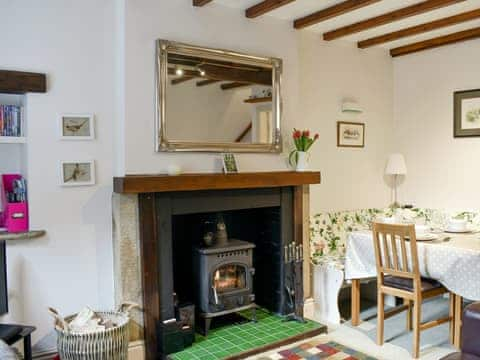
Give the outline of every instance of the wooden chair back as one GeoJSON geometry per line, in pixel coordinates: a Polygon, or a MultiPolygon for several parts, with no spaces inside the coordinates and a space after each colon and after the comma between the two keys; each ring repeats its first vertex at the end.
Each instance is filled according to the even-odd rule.
{"type": "Polygon", "coordinates": [[[402,278],[412,279],[416,288],[420,283],[420,276],[416,238],[415,228],[413,224],[409,225],[373,223],[373,236],[376,260],[377,271],[379,283],[383,285],[383,280],[385,275],[390,275],[402,278]]]}

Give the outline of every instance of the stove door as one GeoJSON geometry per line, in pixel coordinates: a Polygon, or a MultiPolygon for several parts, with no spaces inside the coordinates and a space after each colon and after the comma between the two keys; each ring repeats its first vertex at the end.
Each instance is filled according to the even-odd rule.
{"type": "Polygon", "coordinates": [[[219,266],[212,274],[212,286],[216,291],[217,294],[224,294],[246,289],[248,288],[247,273],[247,267],[242,264],[229,263],[219,266]]]}

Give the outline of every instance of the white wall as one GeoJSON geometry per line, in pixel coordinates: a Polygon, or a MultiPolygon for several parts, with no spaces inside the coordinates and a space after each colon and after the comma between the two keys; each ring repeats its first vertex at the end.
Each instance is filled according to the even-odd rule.
{"type": "MultiPolygon", "coordinates": [[[[283,133],[286,153],[290,150],[290,134],[293,127],[307,127],[320,132],[321,139],[312,152],[312,167],[323,171],[322,185],[313,189],[312,210],[348,209],[372,206],[386,206],[389,202],[389,189],[383,180],[383,172],[391,141],[393,97],[392,62],[385,50],[360,51],[350,44],[322,42],[316,34],[294,31],[290,22],[276,20],[266,17],[255,20],[246,19],[243,11],[225,8],[214,3],[205,8],[193,8],[189,1],[165,0],[140,0],[126,3],[126,23],[125,100],[124,137],[126,151],[123,166],[117,169],[117,173],[153,173],[164,172],[169,163],[178,163],[188,172],[221,170],[218,154],[167,154],[154,152],[154,41],[159,38],[282,58],[284,62],[283,87],[284,114],[283,119],[283,133]],[[336,120],[354,120],[367,122],[365,149],[341,149],[336,147],[336,120]],[[345,97],[354,97],[365,109],[365,113],[356,117],[340,113],[341,100],[345,97]],[[377,185],[379,190],[373,193],[368,190],[377,185]]],[[[287,170],[286,154],[277,155],[242,154],[237,156],[241,171],[287,170]]]]}
{"type": "Polygon", "coordinates": [[[382,49],[363,51],[356,48],[354,44],[338,42],[334,44],[321,41],[317,34],[303,32],[300,51],[300,98],[297,116],[294,123],[297,128],[308,128],[320,135],[318,143],[314,144],[311,151],[311,166],[322,171],[322,184],[311,188],[311,212],[326,210],[340,210],[373,207],[384,207],[388,205],[390,192],[383,176],[386,158],[391,148],[393,113],[393,70],[391,57],[382,49]],[[366,124],[365,135],[365,148],[337,148],[337,121],[362,122],[366,124]],[[341,113],[341,104],[343,99],[354,99],[364,110],[363,114],[341,113]]]}
{"type": "Polygon", "coordinates": [[[46,72],[48,76],[48,93],[27,95],[28,147],[28,177],[31,223],[32,229],[47,229],[47,236],[36,240],[12,242],[8,244],[8,273],[11,297],[9,316],[1,321],[17,321],[35,325],[39,328],[34,334],[34,340],[41,338],[53,329],[47,306],[57,307],[62,313],[70,313],[87,304],[96,307],[111,307],[113,302],[113,287],[111,237],[111,193],[113,158],[113,48],[114,0],[87,0],[67,3],[63,0],[2,0],[0,4],[0,42],[3,48],[0,58],[0,69],[46,72]],[[58,140],[57,115],[62,112],[77,113],[94,113],[97,121],[97,140],[90,142],[67,142],[58,140]],[[59,161],[63,159],[95,159],[97,163],[97,185],[92,187],[66,188],[59,187],[59,161]]]}
{"type": "Polygon", "coordinates": [[[478,191],[480,180],[479,156],[480,152],[480,138],[453,138],[453,91],[480,88],[480,39],[446,47],[431,50],[394,59],[395,97],[395,141],[397,150],[405,154],[408,172],[400,191],[401,199],[422,206],[455,210],[466,209],[478,209],[480,197],[478,191]]]}
{"type": "MultiPolygon", "coordinates": [[[[154,152],[154,53],[155,40],[160,38],[213,47],[229,49],[255,54],[278,57],[284,60],[283,94],[284,98],[284,129],[290,129],[299,117],[296,106],[298,93],[298,64],[297,33],[292,27],[290,22],[280,21],[265,17],[259,20],[250,20],[245,18],[243,10],[231,9],[213,3],[201,8],[196,8],[191,5],[191,1],[167,0],[139,0],[126,2],[125,55],[125,119],[124,138],[126,152],[122,166],[117,168],[117,173],[155,173],[164,172],[170,163],[178,163],[188,172],[211,171],[221,171],[220,155],[211,154],[160,154],[154,152]]],[[[255,171],[278,169],[283,170],[287,168],[283,157],[276,155],[243,154],[238,156],[239,169],[255,171]]]]}

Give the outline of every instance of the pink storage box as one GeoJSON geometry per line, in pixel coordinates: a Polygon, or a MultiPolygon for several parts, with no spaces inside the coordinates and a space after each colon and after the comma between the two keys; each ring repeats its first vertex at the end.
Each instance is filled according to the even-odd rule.
{"type": "Polygon", "coordinates": [[[29,231],[28,202],[11,203],[7,202],[7,198],[6,193],[12,191],[13,185],[13,181],[23,177],[19,174],[4,174],[2,177],[2,187],[1,192],[3,208],[0,218],[0,227],[5,227],[7,231],[13,233],[29,231]]]}

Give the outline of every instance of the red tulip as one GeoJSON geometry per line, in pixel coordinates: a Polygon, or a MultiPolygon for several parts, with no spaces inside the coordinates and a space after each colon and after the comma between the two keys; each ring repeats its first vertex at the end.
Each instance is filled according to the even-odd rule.
{"type": "Polygon", "coordinates": [[[314,139],[315,140],[317,140],[319,138],[319,134],[315,134],[314,139]]]}
{"type": "Polygon", "coordinates": [[[302,134],[299,130],[295,130],[293,133],[293,138],[295,139],[299,139],[302,135],[302,134]]]}
{"type": "Polygon", "coordinates": [[[303,136],[308,138],[310,135],[310,131],[308,130],[304,130],[302,136],[303,134],[303,136]]]}

